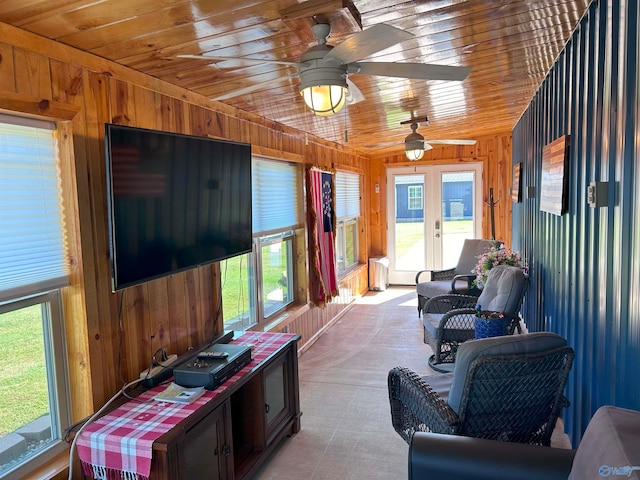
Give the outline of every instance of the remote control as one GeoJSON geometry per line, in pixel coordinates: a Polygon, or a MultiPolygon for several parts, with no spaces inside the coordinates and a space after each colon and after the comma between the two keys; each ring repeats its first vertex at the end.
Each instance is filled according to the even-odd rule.
{"type": "Polygon", "coordinates": [[[197,358],[206,359],[223,359],[227,357],[228,357],[228,353],[224,352],[216,351],[203,351],[203,352],[198,353],[197,358]]]}

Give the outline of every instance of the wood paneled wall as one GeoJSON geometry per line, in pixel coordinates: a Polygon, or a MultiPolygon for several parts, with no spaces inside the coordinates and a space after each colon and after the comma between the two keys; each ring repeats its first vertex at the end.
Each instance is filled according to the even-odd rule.
{"type": "Polygon", "coordinates": [[[503,241],[508,248],[511,244],[511,222],[512,202],[510,194],[512,179],[511,133],[479,138],[475,146],[435,146],[432,150],[426,151],[424,157],[419,162],[409,162],[404,154],[386,158],[373,158],[370,164],[370,175],[367,180],[366,196],[370,248],[369,255],[373,257],[387,254],[387,239],[386,234],[387,214],[386,209],[387,187],[386,182],[386,167],[393,167],[459,163],[470,162],[483,162],[483,174],[482,185],[484,202],[482,216],[483,238],[491,238],[490,210],[488,205],[490,188],[494,188],[494,201],[498,201],[494,211],[496,239],[503,241]],[[374,188],[379,185],[379,194],[374,188]]]}

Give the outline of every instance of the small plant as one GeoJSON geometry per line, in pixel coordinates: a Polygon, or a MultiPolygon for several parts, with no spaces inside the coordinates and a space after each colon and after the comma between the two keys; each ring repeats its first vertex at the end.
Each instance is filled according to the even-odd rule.
{"type": "Polygon", "coordinates": [[[509,249],[491,247],[488,251],[477,257],[478,258],[478,262],[474,270],[471,271],[477,275],[475,282],[474,283],[479,288],[483,288],[486,282],[488,273],[492,268],[498,265],[509,265],[524,268],[524,264],[519,254],[509,249]]]}

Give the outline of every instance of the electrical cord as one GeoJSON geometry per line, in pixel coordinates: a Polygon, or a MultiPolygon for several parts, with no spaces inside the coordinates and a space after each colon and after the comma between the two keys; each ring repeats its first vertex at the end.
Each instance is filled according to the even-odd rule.
{"type": "Polygon", "coordinates": [[[143,379],[139,378],[123,386],[121,390],[119,391],[106,402],[99,410],[86,420],[84,424],[76,433],[70,448],[69,459],[69,469],[68,480],[72,480],[73,476],[73,456],[76,443],[82,431],[100,415],[112,402],[116,400],[121,393],[124,395],[127,388],[131,386],[135,385],[143,381],[143,379]]]}

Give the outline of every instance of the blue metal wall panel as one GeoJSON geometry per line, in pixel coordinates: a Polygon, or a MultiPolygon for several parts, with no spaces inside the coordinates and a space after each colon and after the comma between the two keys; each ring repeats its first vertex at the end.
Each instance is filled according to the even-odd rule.
{"type": "Polygon", "coordinates": [[[530,331],[550,330],[565,336],[577,354],[567,389],[571,405],[565,413],[565,423],[575,446],[598,406],[609,404],[640,410],[640,251],[640,168],[636,168],[640,154],[639,49],[637,0],[596,0],[592,4],[513,131],[513,162],[522,162],[523,186],[535,186],[535,196],[513,206],[513,246],[523,254],[529,265],[530,277],[529,290],[522,309],[530,331]],[[570,136],[568,212],[560,217],[539,210],[539,201],[543,146],[565,133],[570,136]],[[608,206],[593,209],[586,202],[587,185],[593,181],[608,182],[608,206]]]}

